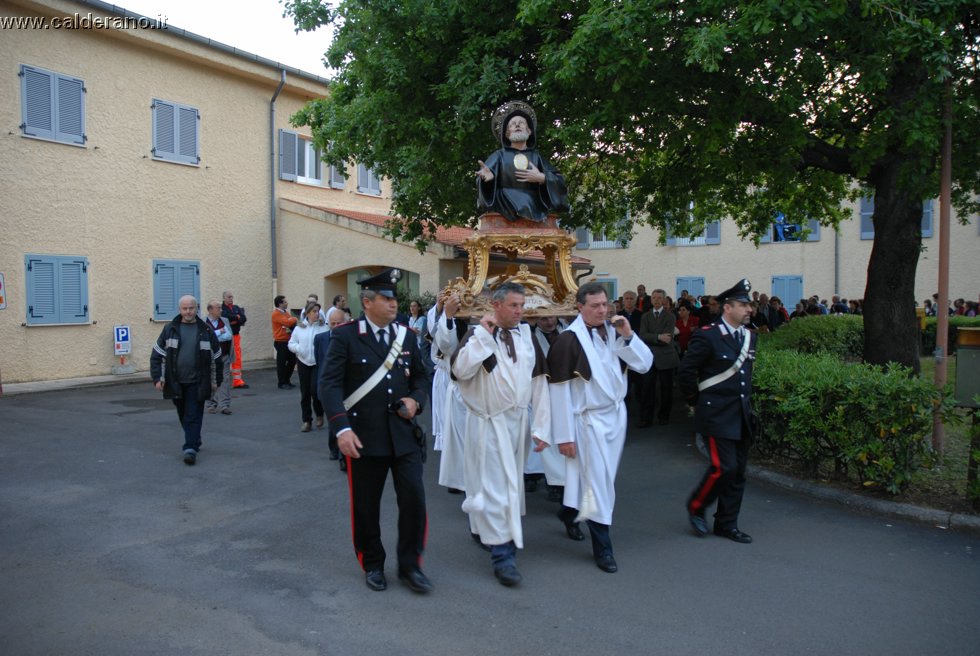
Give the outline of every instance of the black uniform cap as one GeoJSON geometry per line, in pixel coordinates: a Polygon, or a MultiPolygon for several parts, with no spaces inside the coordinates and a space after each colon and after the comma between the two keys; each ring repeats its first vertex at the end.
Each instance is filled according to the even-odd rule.
{"type": "Polygon", "coordinates": [[[727,301],[734,301],[751,302],[749,295],[751,288],[751,283],[744,278],[730,288],[717,295],[718,303],[723,303],[727,301]]]}
{"type": "Polygon", "coordinates": [[[390,298],[395,298],[397,283],[403,274],[399,269],[393,268],[388,268],[376,275],[368,278],[362,279],[356,283],[365,291],[373,291],[383,296],[390,298]]]}

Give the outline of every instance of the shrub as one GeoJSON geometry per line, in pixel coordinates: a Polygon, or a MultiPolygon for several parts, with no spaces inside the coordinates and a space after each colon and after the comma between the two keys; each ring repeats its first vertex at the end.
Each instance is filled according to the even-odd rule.
{"type": "Polygon", "coordinates": [[[773,332],[760,334],[759,350],[792,350],[801,353],[830,353],[841,359],[861,359],[863,351],[863,320],[862,316],[846,315],[825,315],[796,318],[773,332]]]}
{"type": "MultiPolygon", "coordinates": [[[[839,477],[856,477],[862,486],[883,489],[895,495],[908,485],[913,474],[931,450],[926,438],[932,431],[934,403],[945,417],[953,411],[951,394],[938,392],[932,384],[912,375],[909,369],[898,366],[886,368],[859,363],[845,363],[832,353],[809,354],[779,349],[760,349],[754,370],[753,404],[764,428],[756,446],[768,453],[798,460],[810,474],[816,474],[821,464],[832,462],[839,477]]],[[[840,318],[829,317],[822,320],[831,325],[840,318]]],[[[808,326],[803,336],[816,335],[808,326]]]]}
{"type": "MultiPolygon", "coordinates": [[[[956,350],[957,333],[960,327],[980,327],[980,317],[953,316],[949,318],[948,339],[948,352],[953,354],[956,350]]],[[[927,317],[925,320],[925,326],[922,332],[922,354],[927,356],[932,354],[936,347],[936,341],[937,317],[927,317]]]]}

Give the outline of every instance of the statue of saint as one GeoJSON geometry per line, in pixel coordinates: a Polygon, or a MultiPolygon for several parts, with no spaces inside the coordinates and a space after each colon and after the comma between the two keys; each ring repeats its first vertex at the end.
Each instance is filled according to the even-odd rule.
{"type": "Polygon", "coordinates": [[[522,218],[543,223],[549,214],[568,210],[567,189],[563,176],[546,161],[535,148],[537,127],[533,107],[522,101],[509,101],[495,111],[491,123],[491,128],[502,147],[487,158],[486,162],[478,160],[480,167],[477,172],[478,208],[483,211],[499,213],[512,222],[522,218]]]}

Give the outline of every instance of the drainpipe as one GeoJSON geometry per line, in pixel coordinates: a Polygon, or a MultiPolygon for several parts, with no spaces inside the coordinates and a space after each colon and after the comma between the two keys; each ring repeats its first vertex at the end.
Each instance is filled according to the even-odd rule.
{"type": "Polygon", "coordinates": [[[271,250],[271,272],[273,284],[273,293],[277,292],[277,279],[278,275],[277,266],[276,211],[276,134],[275,125],[276,101],[286,81],[286,70],[280,69],[281,78],[278,86],[270,102],[270,210],[271,250]]]}
{"type": "Polygon", "coordinates": [[[840,295],[839,279],[840,261],[839,250],[840,234],[837,228],[835,226],[834,235],[834,276],[833,287],[835,295],[840,295]]]}

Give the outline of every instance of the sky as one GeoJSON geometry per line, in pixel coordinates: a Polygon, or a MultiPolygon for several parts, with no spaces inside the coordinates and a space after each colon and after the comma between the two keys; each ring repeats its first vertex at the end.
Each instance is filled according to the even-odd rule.
{"type": "Polygon", "coordinates": [[[297,34],[291,19],[282,17],[283,7],[275,0],[108,0],[112,3],[127,10],[166,22],[170,26],[184,29],[202,36],[323,77],[329,77],[329,73],[322,63],[322,56],[329,44],[333,28],[325,27],[311,33],[302,32],[297,34]]]}

